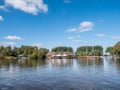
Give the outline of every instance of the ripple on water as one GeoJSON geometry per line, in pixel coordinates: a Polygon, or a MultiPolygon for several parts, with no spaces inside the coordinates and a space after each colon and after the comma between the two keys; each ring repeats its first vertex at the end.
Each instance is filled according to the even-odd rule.
{"type": "Polygon", "coordinates": [[[114,60],[103,60],[105,59],[99,60],[79,60],[76,59],[72,60],[55,60],[42,62],[40,61],[25,61],[19,62],[17,60],[15,64],[12,64],[12,62],[5,64],[0,64],[0,90],[43,90],[120,90],[119,85],[120,87],[120,67],[118,63],[120,62],[120,61],[115,62],[114,60]]]}

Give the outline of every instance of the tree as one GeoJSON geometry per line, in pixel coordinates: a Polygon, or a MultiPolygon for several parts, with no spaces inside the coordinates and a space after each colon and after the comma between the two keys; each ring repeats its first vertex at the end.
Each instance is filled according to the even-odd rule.
{"type": "Polygon", "coordinates": [[[107,53],[110,53],[112,56],[114,52],[113,53],[113,48],[115,47],[106,47],[108,48],[104,51],[107,53]]]}
{"type": "Polygon", "coordinates": [[[8,46],[4,48],[2,52],[4,56],[10,56],[12,51],[11,46],[8,46]]]}
{"type": "Polygon", "coordinates": [[[33,53],[32,52],[32,57],[33,59],[37,59],[38,49],[38,47],[34,46],[33,53]]]}
{"type": "Polygon", "coordinates": [[[118,42],[114,45],[113,50],[114,54],[119,55],[120,57],[120,42],[118,42]]]}
{"type": "Polygon", "coordinates": [[[40,48],[37,55],[38,59],[45,59],[46,58],[46,54],[50,51],[48,49],[44,48],[40,48]]]}
{"type": "Polygon", "coordinates": [[[52,52],[73,52],[73,51],[72,47],[60,46],[61,47],[56,47],[52,49],[52,52]]]}
{"type": "Polygon", "coordinates": [[[21,54],[28,58],[29,59],[39,59],[37,58],[41,59],[45,58],[47,53],[49,50],[45,48],[42,48],[38,49],[38,47],[34,46],[36,47],[28,46],[24,46],[11,48],[11,46],[7,46],[7,47],[0,46],[0,58],[4,57],[7,58],[15,58],[19,56],[17,55],[21,55],[21,54]]]}
{"type": "Polygon", "coordinates": [[[67,52],[73,52],[73,48],[71,47],[67,47],[67,52]]]}
{"type": "Polygon", "coordinates": [[[90,56],[92,55],[99,56],[103,55],[103,50],[102,46],[81,46],[77,48],[76,53],[77,54],[81,56],[87,56],[85,55],[90,56]]]}

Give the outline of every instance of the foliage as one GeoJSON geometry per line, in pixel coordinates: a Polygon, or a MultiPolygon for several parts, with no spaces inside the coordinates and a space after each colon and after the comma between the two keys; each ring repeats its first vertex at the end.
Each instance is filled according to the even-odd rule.
{"type": "Polygon", "coordinates": [[[108,52],[113,55],[120,56],[120,41],[118,42],[112,47],[108,47],[106,50],[106,52],[108,52]]]}
{"type": "Polygon", "coordinates": [[[110,53],[112,56],[113,52],[113,47],[106,47],[108,48],[104,51],[107,53],[110,53]]]}
{"type": "Polygon", "coordinates": [[[18,55],[22,55],[30,59],[36,59],[41,58],[39,59],[45,58],[45,56],[48,51],[48,49],[44,48],[40,48],[39,50],[39,48],[35,46],[36,47],[28,46],[22,46],[18,48],[19,47],[16,47],[12,48],[11,46],[7,46],[7,47],[0,46],[0,59],[4,57],[4,58],[9,60],[10,59],[17,59],[14,57],[18,57],[18,55]]]}
{"type": "Polygon", "coordinates": [[[58,47],[52,48],[52,52],[73,52],[73,48],[71,47],[62,46],[58,47]]]}
{"type": "Polygon", "coordinates": [[[38,59],[45,59],[46,58],[46,54],[47,54],[49,50],[45,48],[40,48],[37,55],[38,59]]]}
{"type": "Polygon", "coordinates": [[[10,56],[6,56],[5,59],[6,60],[17,60],[17,57],[10,56]]]}
{"type": "Polygon", "coordinates": [[[76,54],[83,56],[89,56],[94,55],[95,56],[99,56],[103,55],[103,50],[102,46],[80,46],[82,47],[78,47],[76,51],[76,54]]]}
{"type": "Polygon", "coordinates": [[[120,55],[120,42],[118,42],[114,45],[113,49],[113,53],[116,55],[120,55]]]}

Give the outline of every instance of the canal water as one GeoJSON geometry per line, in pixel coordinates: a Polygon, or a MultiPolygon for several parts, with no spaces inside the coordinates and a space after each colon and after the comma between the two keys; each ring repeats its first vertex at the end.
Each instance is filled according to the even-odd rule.
{"type": "Polygon", "coordinates": [[[0,60],[0,90],[120,90],[120,59],[116,60],[109,58],[106,57],[106,58],[96,60],[94,59],[66,59],[38,60],[0,60]]]}

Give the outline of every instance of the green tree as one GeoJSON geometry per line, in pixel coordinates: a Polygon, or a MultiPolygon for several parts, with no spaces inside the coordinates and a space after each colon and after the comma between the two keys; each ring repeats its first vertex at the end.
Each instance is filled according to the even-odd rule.
{"type": "Polygon", "coordinates": [[[34,46],[33,53],[32,52],[32,57],[33,59],[37,59],[38,51],[38,47],[34,46]]]}
{"type": "Polygon", "coordinates": [[[113,50],[114,54],[120,56],[120,42],[118,42],[114,45],[113,50]]]}
{"type": "Polygon", "coordinates": [[[73,52],[73,51],[72,47],[60,46],[61,47],[56,47],[52,49],[52,52],[73,52]]]}
{"type": "Polygon", "coordinates": [[[81,46],[77,48],[76,53],[77,54],[81,56],[87,56],[85,55],[90,56],[92,55],[99,56],[103,55],[103,50],[102,46],[81,46]]]}
{"type": "Polygon", "coordinates": [[[10,56],[12,51],[11,46],[7,46],[6,48],[5,46],[2,52],[4,56],[10,56]]]}
{"type": "Polygon", "coordinates": [[[115,47],[106,47],[108,48],[104,51],[107,53],[110,53],[112,56],[114,52],[113,53],[113,48],[115,47]]]}
{"type": "Polygon", "coordinates": [[[37,55],[38,59],[45,59],[46,58],[46,54],[50,51],[48,49],[44,48],[40,48],[37,55]]]}

